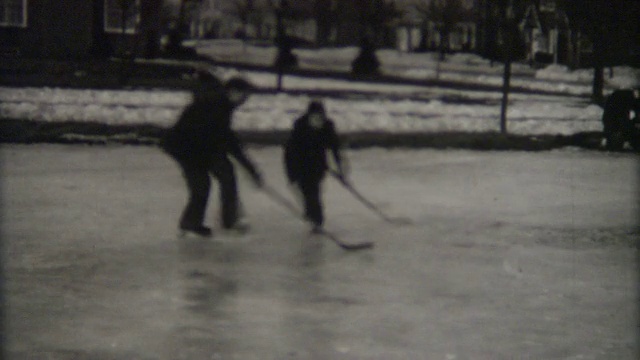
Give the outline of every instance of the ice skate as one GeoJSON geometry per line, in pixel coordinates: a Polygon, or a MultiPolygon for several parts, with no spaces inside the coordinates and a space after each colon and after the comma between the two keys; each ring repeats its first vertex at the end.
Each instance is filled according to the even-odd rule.
{"type": "Polygon", "coordinates": [[[193,227],[180,226],[180,237],[196,237],[207,238],[212,237],[213,234],[211,228],[202,225],[193,227]]]}
{"type": "Polygon", "coordinates": [[[314,224],[311,229],[311,234],[322,234],[324,231],[322,227],[322,225],[316,224],[314,224]]]}
{"type": "Polygon", "coordinates": [[[250,224],[244,219],[241,219],[229,227],[225,227],[225,231],[235,234],[239,235],[243,235],[249,232],[250,228],[250,224]]]}

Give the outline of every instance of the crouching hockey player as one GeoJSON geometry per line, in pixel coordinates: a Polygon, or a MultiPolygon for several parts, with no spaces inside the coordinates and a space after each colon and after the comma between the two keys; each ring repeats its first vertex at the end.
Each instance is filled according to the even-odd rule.
{"type": "Polygon", "coordinates": [[[607,149],[614,150],[621,150],[624,146],[625,142],[629,142],[632,147],[636,150],[640,150],[640,87],[633,89],[620,89],[613,92],[607,99],[605,104],[602,118],[603,128],[603,132],[606,142],[607,149]]]}
{"type": "Polygon", "coordinates": [[[248,226],[239,222],[239,207],[237,182],[233,164],[228,156],[234,157],[249,173],[258,187],[262,186],[262,177],[257,169],[246,155],[239,139],[231,128],[232,112],[247,100],[253,87],[244,79],[234,78],[222,85],[215,77],[205,72],[199,72],[199,87],[194,94],[194,100],[183,112],[175,125],[167,131],[160,145],[181,167],[189,193],[188,202],[180,218],[179,227],[183,232],[192,233],[202,236],[211,236],[211,229],[203,224],[211,185],[210,174],[218,181],[220,194],[223,228],[245,230],[248,226]]]}

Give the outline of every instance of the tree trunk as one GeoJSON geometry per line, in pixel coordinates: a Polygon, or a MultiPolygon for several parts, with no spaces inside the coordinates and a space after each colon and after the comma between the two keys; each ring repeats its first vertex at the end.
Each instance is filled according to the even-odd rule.
{"type": "Polygon", "coordinates": [[[329,40],[331,29],[331,25],[329,21],[324,19],[316,19],[316,44],[320,47],[324,47],[329,44],[329,40]]]}
{"type": "Polygon", "coordinates": [[[594,70],[593,86],[592,93],[592,99],[597,103],[601,103],[603,99],[604,81],[604,67],[601,63],[595,65],[594,70]]]}
{"type": "Polygon", "coordinates": [[[511,60],[507,59],[504,64],[503,83],[503,93],[501,106],[500,125],[500,130],[502,134],[507,134],[507,118],[508,98],[510,89],[511,67],[511,60]]]}
{"type": "Polygon", "coordinates": [[[320,47],[328,46],[331,32],[332,24],[332,4],[331,0],[315,0],[314,2],[313,15],[316,21],[316,45],[320,47]]]}
{"type": "Polygon", "coordinates": [[[160,16],[161,0],[142,0],[140,3],[140,17],[141,15],[140,32],[138,35],[141,39],[143,46],[142,55],[146,58],[156,58],[160,52],[160,32],[159,28],[160,16]]]}
{"type": "Polygon", "coordinates": [[[127,3],[123,1],[121,5],[121,37],[120,54],[122,58],[126,57],[127,44],[126,25],[126,19],[127,21],[126,15],[128,8],[127,3]]]}
{"type": "Polygon", "coordinates": [[[421,38],[418,46],[418,50],[422,52],[427,51],[428,47],[428,43],[429,31],[426,22],[422,24],[420,34],[421,38]]]}
{"type": "Polygon", "coordinates": [[[92,43],[90,49],[91,56],[98,59],[108,58],[112,53],[112,49],[104,30],[105,25],[104,22],[104,0],[93,0],[92,33],[92,43]]]}
{"type": "Polygon", "coordinates": [[[439,53],[439,57],[440,61],[444,61],[446,58],[446,54],[448,46],[449,37],[449,33],[448,29],[442,29],[440,32],[440,40],[439,53]]]}
{"type": "Polygon", "coordinates": [[[278,49],[278,53],[276,61],[277,79],[277,85],[276,87],[278,92],[282,91],[283,72],[284,72],[283,64],[281,60],[284,50],[284,45],[286,34],[284,27],[283,18],[283,2],[281,1],[278,9],[276,9],[276,39],[278,49]]]}
{"type": "Polygon", "coordinates": [[[593,52],[594,74],[592,92],[592,100],[599,104],[603,101],[604,79],[604,59],[603,38],[601,37],[594,42],[593,52]]]}

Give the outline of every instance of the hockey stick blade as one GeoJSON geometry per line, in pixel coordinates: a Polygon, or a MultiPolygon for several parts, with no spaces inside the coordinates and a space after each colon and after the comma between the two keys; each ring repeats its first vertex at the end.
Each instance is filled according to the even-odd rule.
{"type": "Polygon", "coordinates": [[[340,240],[337,236],[332,233],[325,230],[321,230],[318,234],[322,235],[331,240],[344,250],[353,251],[373,248],[374,244],[373,242],[349,243],[345,243],[340,240]]]}
{"type": "MultiPolygon", "coordinates": [[[[272,200],[280,205],[285,208],[298,218],[304,221],[307,221],[305,219],[291,202],[274,189],[265,185],[264,185],[262,189],[272,200]]],[[[323,236],[331,240],[343,249],[346,250],[358,250],[365,249],[374,247],[372,242],[367,242],[352,244],[342,242],[337,236],[332,233],[325,230],[321,230],[318,234],[323,236]]]]}
{"type": "Polygon", "coordinates": [[[262,187],[263,192],[268,195],[269,198],[280,205],[288,210],[291,214],[304,221],[306,219],[301,214],[294,204],[290,202],[287,198],[274,189],[266,185],[262,187]]]}
{"type": "Polygon", "coordinates": [[[366,207],[375,213],[381,218],[385,221],[391,224],[396,225],[409,225],[414,223],[410,219],[406,218],[395,217],[391,217],[384,213],[380,208],[370,201],[365,197],[351,184],[347,180],[342,177],[335,171],[330,171],[331,175],[335,177],[338,182],[346,189],[358,200],[366,207]]]}

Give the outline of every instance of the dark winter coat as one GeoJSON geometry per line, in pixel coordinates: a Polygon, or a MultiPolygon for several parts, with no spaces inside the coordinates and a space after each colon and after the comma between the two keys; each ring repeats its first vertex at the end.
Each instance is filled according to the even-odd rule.
{"type": "Polygon", "coordinates": [[[636,99],[633,94],[633,90],[623,89],[625,90],[616,90],[609,96],[605,104],[602,120],[605,133],[607,133],[621,129],[629,132],[633,127],[633,122],[638,120],[638,112],[640,112],[640,100],[636,99]]]}
{"type": "Polygon", "coordinates": [[[175,125],[167,130],[161,142],[161,146],[166,152],[179,161],[184,163],[207,164],[210,160],[221,156],[232,155],[246,168],[252,173],[256,170],[244,153],[241,142],[231,127],[231,122],[234,106],[224,95],[206,98],[196,98],[182,113],[175,125]]]}
{"type": "Polygon", "coordinates": [[[295,182],[308,180],[319,181],[324,175],[328,168],[326,152],[328,149],[332,151],[337,166],[341,168],[341,159],[339,150],[340,144],[333,121],[326,119],[322,127],[318,129],[312,127],[309,123],[308,118],[308,114],[306,114],[295,121],[289,138],[285,146],[285,163],[288,178],[290,182],[295,182]]]}

